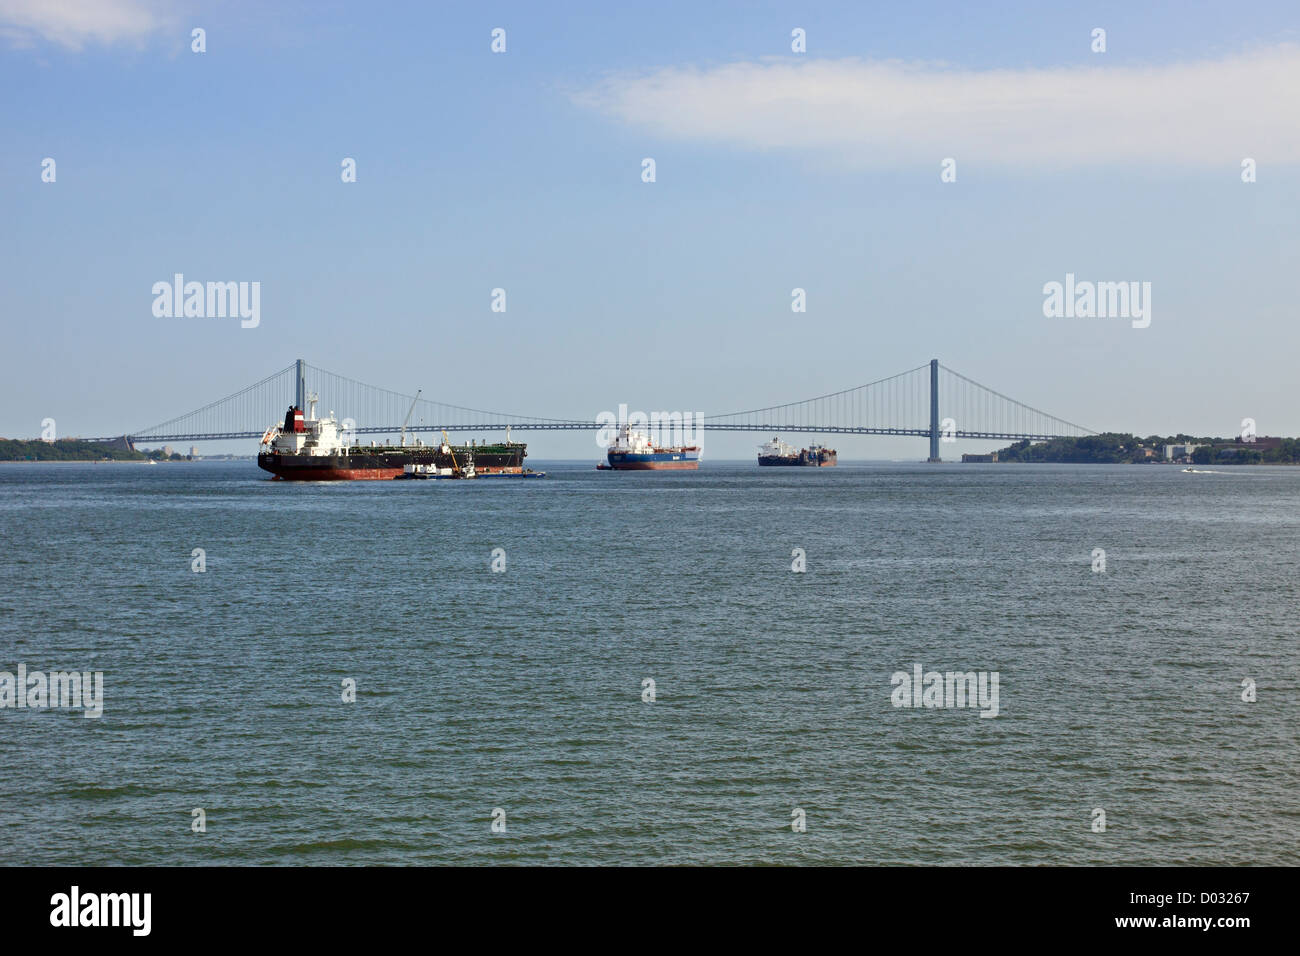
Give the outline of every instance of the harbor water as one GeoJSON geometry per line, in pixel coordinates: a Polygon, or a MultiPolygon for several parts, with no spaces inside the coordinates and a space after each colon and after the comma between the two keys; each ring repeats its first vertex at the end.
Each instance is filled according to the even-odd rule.
{"type": "Polygon", "coordinates": [[[696,472],[597,472],[593,464],[528,460],[546,480],[274,483],[251,462],[0,465],[0,670],[102,672],[102,716],[55,706],[0,709],[0,838],[29,864],[1300,864],[1300,679],[1296,634],[1300,572],[1300,468],[1246,467],[1193,475],[1171,466],[849,464],[823,470],[708,461],[696,472]],[[897,675],[921,671],[997,675],[996,717],[988,705],[898,706],[897,675]]]}

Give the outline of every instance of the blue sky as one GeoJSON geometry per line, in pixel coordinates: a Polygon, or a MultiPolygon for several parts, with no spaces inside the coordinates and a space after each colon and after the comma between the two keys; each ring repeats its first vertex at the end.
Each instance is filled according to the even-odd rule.
{"type": "MultiPolygon", "coordinates": [[[[363,381],[476,407],[570,417],[618,407],[724,412],[811,397],[911,368],[933,358],[1014,397],[1096,429],[1231,434],[1248,415],[1263,434],[1300,434],[1292,371],[1300,339],[1294,283],[1300,191],[1300,14],[1293,4],[1005,4],[986,12],[961,3],[867,4],[197,4],[112,0],[88,7],[0,0],[1,178],[4,385],[0,435],[35,436],[48,415],[64,434],[107,434],[152,424],[220,397],[300,358],[363,381]],[[178,271],[192,279],[261,281],[261,323],[154,317],[151,286],[178,271]],[[1084,279],[1152,282],[1152,323],[1044,317],[1042,286],[1070,272],[1084,279]],[[791,288],[807,289],[808,313],[790,313],[791,288]],[[940,183],[940,161],[957,158],[957,182],[940,183]],[[1258,161],[1258,182],[1241,182],[1241,157],[1258,161]],[[357,183],[340,182],[342,158],[356,158],[357,183]],[[807,30],[807,53],[790,52],[792,28],[807,30]],[[191,28],[205,28],[207,52],[191,53],[191,28]],[[506,29],[506,53],[490,52],[492,28],[506,29]],[[57,160],[57,182],[41,182],[42,158],[57,160]],[[507,289],[507,312],[489,310],[495,287],[507,289]],[[657,182],[641,182],[642,158],[655,158],[657,182]],[[1093,28],[1106,29],[1106,53],[1091,52],[1093,28]]],[[[923,440],[839,439],[841,458],[919,458],[923,440]]],[[[590,435],[531,435],[534,458],[596,457],[590,435]]],[[[761,436],[709,436],[710,457],[749,457],[761,436]]]]}

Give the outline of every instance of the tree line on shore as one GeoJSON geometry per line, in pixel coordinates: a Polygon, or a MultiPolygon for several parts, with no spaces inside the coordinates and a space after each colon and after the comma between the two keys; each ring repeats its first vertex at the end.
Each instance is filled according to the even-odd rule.
{"type": "Polygon", "coordinates": [[[132,451],[120,447],[74,439],[51,441],[36,439],[29,440],[0,438],[0,461],[103,461],[186,460],[186,456],[174,453],[167,457],[159,448],[148,452],[132,451]]]}
{"type": "Polygon", "coordinates": [[[1197,437],[1188,435],[1140,437],[1122,433],[1104,433],[1097,435],[1072,438],[1058,438],[1040,442],[1021,440],[997,452],[999,462],[1082,463],[1142,463],[1166,460],[1165,445],[1196,445],[1190,456],[1194,464],[1284,464],[1300,462],[1300,439],[1271,439],[1252,448],[1255,443],[1220,437],[1197,437]]]}

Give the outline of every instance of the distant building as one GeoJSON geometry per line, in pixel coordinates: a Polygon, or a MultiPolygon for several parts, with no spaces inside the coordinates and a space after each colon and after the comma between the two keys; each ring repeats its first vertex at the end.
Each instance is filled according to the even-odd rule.
{"type": "Polygon", "coordinates": [[[1273,436],[1259,436],[1250,441],[1235,440],[1229,441],[1217,440],[1209,443],[1189,444],[1170,444],[1164,446],[1166,459],[1177,461],[1189,459],[1195,451],[1201,448],[1210,448],[1212,456],[1232,455],[1241,452],[1263,452],[1280,447],[1285,439],[1273,436]]]}
{"type": "Polygon", "coordinates": [[[189,455],[191,458],[195,458],[199,457],[198,451],[196,446],[191,446],[189,451],[189,455]]]}
{"type": "Polygon", "coordinates": [[[1236,447],[1251,448],[1261,451],[1280,447],[1284,439],[1280,437],[1266,436],[1256,436],[1250,441],[1236,441],[1231,444],[1223,447],[1236,447]]]}
{"type": "Polygon", "coordinates": [[[165,457],[170,457],[174,453],[171,445],[165,445],[162,450],[162,455],[165,457]]]}
{"type": "Polygon", "coordinates": [[[989,454],[963,454],[961,459],[963,463],[994,463],[998,462],[998,453],[996,451],[989,454]]]}

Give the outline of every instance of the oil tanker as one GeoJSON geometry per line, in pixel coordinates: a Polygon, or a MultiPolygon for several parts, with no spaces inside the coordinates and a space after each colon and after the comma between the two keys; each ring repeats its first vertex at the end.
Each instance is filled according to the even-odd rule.
{"type": "Polygon", "coordinates": [[[525,470],[526,444],[507,440],[503,443],[489,443],[451,446],[446,440],[437,445],[427,445],[416,439],[408,446],[404,432],[401,445],[362,445],[345,440],[343,429],[332,412],[327,419],[316,419],[312,398],[312,416],[305,417],[302,407],[289,407],[283,426],[274,426],[264,434],[257,464],[277,479],[311,481],[396,479],[406,474],[434,474],[455,477],[534,476],[533,472],[525,470]]]}
{"type": "Polygon", "coordinates": [[[646,434],[633,430],[625,424],[607,450],[607,463],[596,466],[600,470],[698,470],[701,448],[697,446],[660,447],[655,445],[646,434]]]}
{"type": "Polygon", "coordinates": [[[799,466],[832,467],[837,464],[837,451],[815,443],[807,448],[798,450],[774,436],[772,440],[759,447],[758,464],[762,466],[799,466]]]}

